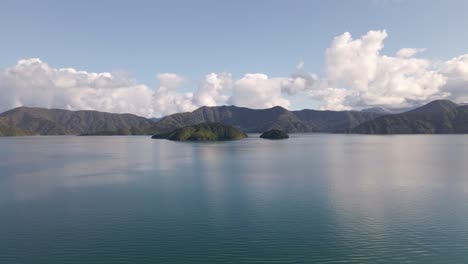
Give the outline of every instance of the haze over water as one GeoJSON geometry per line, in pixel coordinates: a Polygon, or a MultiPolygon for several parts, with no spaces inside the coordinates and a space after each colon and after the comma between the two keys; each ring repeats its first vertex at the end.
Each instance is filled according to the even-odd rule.
{"type": "Polygon", "coordinates": [[[281,263],[465,263],[468,257],[468,137],[460,135],[357,136],[351,135],[293,134],[291,139],[280,141],[261,140],[255,135],[240,141],[212,143],[185,143],[139,137],[77,137],[73,136],[0,138],[0,263],[281,263]]]}

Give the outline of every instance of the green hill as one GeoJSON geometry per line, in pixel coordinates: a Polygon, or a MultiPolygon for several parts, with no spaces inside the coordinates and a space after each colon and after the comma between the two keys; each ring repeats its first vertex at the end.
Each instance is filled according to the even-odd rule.
{"type": "Polygon", "coordinates": [[[459,105],[447,100],[438,100],[429,103],[416,109],[399,114],[385,115],[363,123],[356,127],[348,131],[349,133],[366,134],[437,134],[468,133],[468,106],[464,105],[459,105]]]}
{"type": "Polygon", "coordinates": [[[149,129],[153,134],[170,132],[178,128],[204,123],[211,123],[216,122],[236,127],[243,131],[250,133],[259,133],[273,129],[278,129],[289,133],[308,132],[327,132],[344,131],[381,115],[382,114],[371,112],[347,111],[326,111],[310,110],[290,111],[279,106],[266,109],[252,109],[243,107],[231,106],[216,106],[214,107],[202,107],[192,112],[180,113],[170,115],[163,118],[156,123],[153,123],[149,129]]]}
{"type": "Polygon", "coordinates": [[[34,135],[34,133],[33,133],[26,131],[14,126],[9,126],[5,124],[2,122],[0,122],[0,136],[27,136],[34,135]]]}
{"type": "Polygon", "coordinates": [[[216,141],[235,140],[242,139],[247,137],[247,135],[238,129],[231,126],[218,123],[203,123],[192,126],[188,126],[180,128],[168,133],[154,135],[152,138],[157,139],[166,139],[176,141],[216,141]]]}
{"type": "Polygon", "coordinates": [[[103,131],[135,132],[137,134],[143,133],[145,128],[149,127],[153,122],[145,118],[130,114],[116,114],[94,111],[72,111],[57,109],[19,107],[0,114],[0,122],[3,126],[1,129],[3,135],[8,130],[10,134],[19,136],[25,134],[48,135],[73,135],[97,133],[103,131]]]}
{"type": "Polygon", "coordinates": [[[289,135],[285,132],[281,130],[273,129],[268,131],[267,131],[261,134],[260,138],[267,139],[275,139],[273,140],[281,139],[285,139],[289,138],[289,135]]]}

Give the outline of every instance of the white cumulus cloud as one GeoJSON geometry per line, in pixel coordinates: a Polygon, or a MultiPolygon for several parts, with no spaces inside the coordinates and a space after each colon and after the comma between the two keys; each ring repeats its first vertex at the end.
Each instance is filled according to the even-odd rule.
{"type": "Polygon", "coordinates": [[[289,107],[290,102],[282,96],[282,83],[285,78],[269,78],[266,74],[257,73],[253,74],[247,74],[239,80],[235,81],[232,95],[230,99],[230,103],[241,106],[256,108],[267,108],[277,106],[289,107]]]}
{"type": "Polygon", "coordinates": [[[206,75],[204,80],[200,84],[200,85],[194,95],[194,104],[198,106],[214,106],[219,105],[226,104],[232,91],[232,87],[233,83],[232,77],[230,73],[211,73],[206,75]]]}
{"type": "Polygon", "coordinates": [[[0,111],[20,106],[32,106],[52,108],[61,108],[73,110],[89,109],[120,113],[132,113],[147,116],[152,115],[152,90],[145,85],[137,83],[124,76],[108,73],[95,73],[77,70],[70,68],[54,68],[36,58],[19,61],[12,67],[0,70],[0,111]]]}
{"type": "Polygon", "coordinates": [[[441,71],[448,79],[447,84],[443,87],[443,91],[449,93],[449,99],[459,102],[464,103],[468,103],[468,54],[466,54],[461,56],[453,58],[445,62],[441,67],[441,71]]]}
{"type": "Polygon", "coordinates": [[[415,58],[411,56],[422,50],[418,49],[401,49],[395,57],[381,54],[387,35],[386,31],[370,31],[359,39],[353,39],[349,33],[345,33],[335,38],[326,52],[326,77],[331,89],[327,89],[323,98],[325,102],[324,107],[332,109],[348,109],[377,106],[406,107],[423,103],[436,98],[443,98],[449,96],[440,89],[447,81],[447,77],[440,72],[433,68],[433,63],[428,60],[415,58]]]}
{"type": "Polygon", "coordinates": [[[151,88],[130,78],[124,74],[104,72],[98,73],[83,71],[70,68],[55,68],[36,58],[19,60],[14,66],[0,69],[0,112],[19,106],[32,106],[76,110],[87,109],[120,113],[131,113],[148,117],[190,111],[202,106],[212,106],[229,104],[254,108],[266,108],[275,106],[294,107],[294,97],[301,96],[309,99],[313,108],[319,102],[319,108],[334,110],[358,109],[375,106],[392,107],[402,107],[415,106],[437,99],[445,98],[460,102],[468,102],[468,53],[442,62],[421,58],[425,49],[417,48],[402,48],[393,55],[383,54],[384,42],[388,35],[385,30],[369,32],[358,38],[354,38],[347,32],[334,38],[325,52],[324,76],[305,72],[303,60],[298,64],[295,72],[288,76],[271,77],[263,73],[248,73],[237,79],[233,78],[232,73],[209,73],[195,86],[176,73],[161,73],[156,76],[159,82],[158,87],[151,88]]]}
{"type": "Polygon", "coordinates": [[[180,93],[178,90],[184,82],[184,78],[174,73],[162,73],[157,75],[159,81],[159,85],[155,91],[153,95],[153,105],[155,113],[166,114],[180,112],[185,112],[194,110],[195,106],[193,103],[193,93],[180,93]]]}

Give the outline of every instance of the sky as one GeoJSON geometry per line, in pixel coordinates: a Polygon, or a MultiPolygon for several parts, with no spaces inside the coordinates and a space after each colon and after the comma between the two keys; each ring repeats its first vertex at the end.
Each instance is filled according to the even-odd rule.
{"type": "Polygon", "coordinates": [[[345,110],[372,107],[407,107],[422,104],[435,99],[449,99],[460,103],[468,101],[468,15],[468,1],[460,0],[433,1],[425,0],[405,0],[251,1],[46,1],[2,0],[0,4],[0,111],[20,106],[33,106],[74,110],[89,109],[113,112],[129,112],[144,116],[160,116],[183,111],[191,111],[203,105],[221,105],[230,104],[255,108],[263,108],[280,105],[289,109],[318,109],[345,110]]]}

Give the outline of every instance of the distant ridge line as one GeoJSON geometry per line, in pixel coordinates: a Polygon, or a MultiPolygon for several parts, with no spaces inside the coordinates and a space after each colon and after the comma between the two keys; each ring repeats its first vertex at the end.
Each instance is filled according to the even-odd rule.
{"type": "Polygon", "coordinates": [[[435,100],[423,106],[400,113],[387,113],[382,108],[367,109],[360,111],[328,111],[306,109],[291,111],[279,106],[263,109],[254,109],[230,105],[216,106],[203,106],[191,112],[178,113],[159,118],[150,119],[132,114],[118,114],[87,110],[74,111],[61,109],[49,109],[37,107],[20,107],[9,110],[0,114],[0,136],[44,135],[150,135],[169,132],[182,127],[200,124],[217,122],[235,127],[247,133],[260,133],[273,129],[277,129],[290,133],[307,133],[311,132],[332,133],[377,134],[413,134],[468,133],[468,105],[459,105],[447,100],[435,100]]]}

